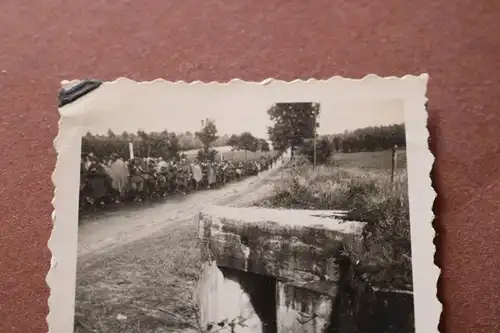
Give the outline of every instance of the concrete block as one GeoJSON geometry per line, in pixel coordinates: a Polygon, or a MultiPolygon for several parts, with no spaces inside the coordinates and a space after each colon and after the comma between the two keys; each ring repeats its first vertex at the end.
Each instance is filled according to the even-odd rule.
{"type": "MultiPolygon", "coordinates": [[[[266,333],[286,332],[291,333],[321,333],[328,326],[338,290],[341,267],[337,261],[340,256],[339,252],[347,242],[357,244],[361,242],[361,235],[365,224],[353,221],[344,221],[340,218],[345,212],[335,211],[283,210],[277,209],[218,207],[207,207],[199,216],[199,236],[203,243],[204,268],[200,285],[200,316],[202,325],[211,329],[218,323],[235,321],[227,332],[266,333]]],[[[219,326],[217,333],[226,326],[219,326]]]]}

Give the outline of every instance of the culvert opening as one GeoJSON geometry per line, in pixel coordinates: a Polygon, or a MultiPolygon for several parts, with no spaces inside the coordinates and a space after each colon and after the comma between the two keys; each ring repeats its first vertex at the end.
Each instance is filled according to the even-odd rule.
{"type": "Polygon", "coordinates": [[[276,298],[277,292],[277,280],[273,277],[227,268],[219,267],[225,278],[238,283],[243,291],[249,296],[250,302],[256,314],[259,318],[263,325],[262,333],[277,333],[277,302],[276,298]]]}

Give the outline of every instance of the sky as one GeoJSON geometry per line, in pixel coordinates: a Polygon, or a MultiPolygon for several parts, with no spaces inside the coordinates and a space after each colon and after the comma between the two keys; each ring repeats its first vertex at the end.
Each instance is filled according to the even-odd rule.
{"type": "MultiPolygon", "coordinates": [[[[268,93],[269,89],[256,91],[252,86],[247,91],[236,85],[230,86],[222,97],[220,90],[204,90],[196,91],[196,86],[187,90],[174,85],[167,87],[163,84],[141,84],[124,82],[110,84],[93,92],[93,99],[87,99],[85,105],[90,131],[96,134],[106,133],[110,127],[116,134],[124,131],[135,132],[140,129],[147,131],[194,132],[200,129],[202,119],[209,118],[214,119],[220,135],[227,134],[240,134],[247,131],[260,138],[267,138],[267,127],[273,125],[266,111],[276,102],[310,102],[299,96],[296,100],[277,100],[277,95],[287,96],[285,94],[268,93]],[[238,88],[237,93],[232,93],[232,87],[238,88]]],[[[363,100],[358,98],[346,100],[336,99],[329,94],[325,94],[318,100],[313,100],[320,104],[319,124],[318,134],[333,134],[364,127],[404,123],[404,108],[401,100],[363,100]]]]}
{"type": "MultiPolygon", "coordinates": [[[[332,134],[341,133],[347,130],[353,130],[364,127],[404,123],[404,119],[403,108],[401,102],[396,100],[382,102],[332,103],[325,102],[320,105],[320,113],[318,117],[318,121],[320,125],[318,129],[318,134],[332,134]]],[[[255,110],[246,106],[235,110],[225,109],[214,110],[207,112],[207,116],[215,120],[218,129],[220,133],[235,134],[239,134],[245,131],[251,132],[254,136],[259,137],[267,138],[267,127],[273,124],[269,118],[267,111],[271,105],[264,107],[260,107],[255,110]]],[[[179,116],[173,118],[169,127],[181,131],[184,129],[194,132],[200,129],[202,116],[197,120],[179,116]]]]}

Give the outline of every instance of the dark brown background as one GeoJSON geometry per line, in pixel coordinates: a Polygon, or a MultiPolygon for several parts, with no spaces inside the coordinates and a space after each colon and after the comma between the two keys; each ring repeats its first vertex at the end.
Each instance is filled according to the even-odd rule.
{"type": "Polygon", "coordinates": [[[438,247],[437,261],[443,270],[438,293],[445,306],[440,330],[451,333],[472,332],[500,332],[500,227],[500,146],[500,1],[496,0],[423,0],[309,1],[299,0],[265,1],[210,1],[206,0],[152,1],[110,0],[76,1],[49,0],[39,1],[3,0],[0,9],[0,214],[0,332],[46,332],[47,299],[49,292],[45,283],[50,257],[46,244],[50,235],[53,189],[51,179],[56,157],[52,145],[57,129],[56,95],[60,80],[88,77],[110,80],[123,76],[139,80],[150,80],[161,77],[171,80],[226,81],[234,77],[255,81],[270,77],[288,80],[299,78],[328,78],[335,75],[359,78],[371,72],[384,76],[429,73],[429,128],[432,138],[430,145],[437,161],[432,176],[439,198],[435,206],[438,247]]]}

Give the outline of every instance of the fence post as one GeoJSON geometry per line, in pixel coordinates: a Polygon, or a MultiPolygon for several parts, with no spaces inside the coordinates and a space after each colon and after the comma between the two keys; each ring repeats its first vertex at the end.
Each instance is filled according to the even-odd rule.
{"type": "Polygon", "coordinates": [[[397,145],[394,145],[393,149],[392,147],[392,161],[391,178],[391,183],[395,182],[394,181],[396,168],[397,168],[397,145]]]}

